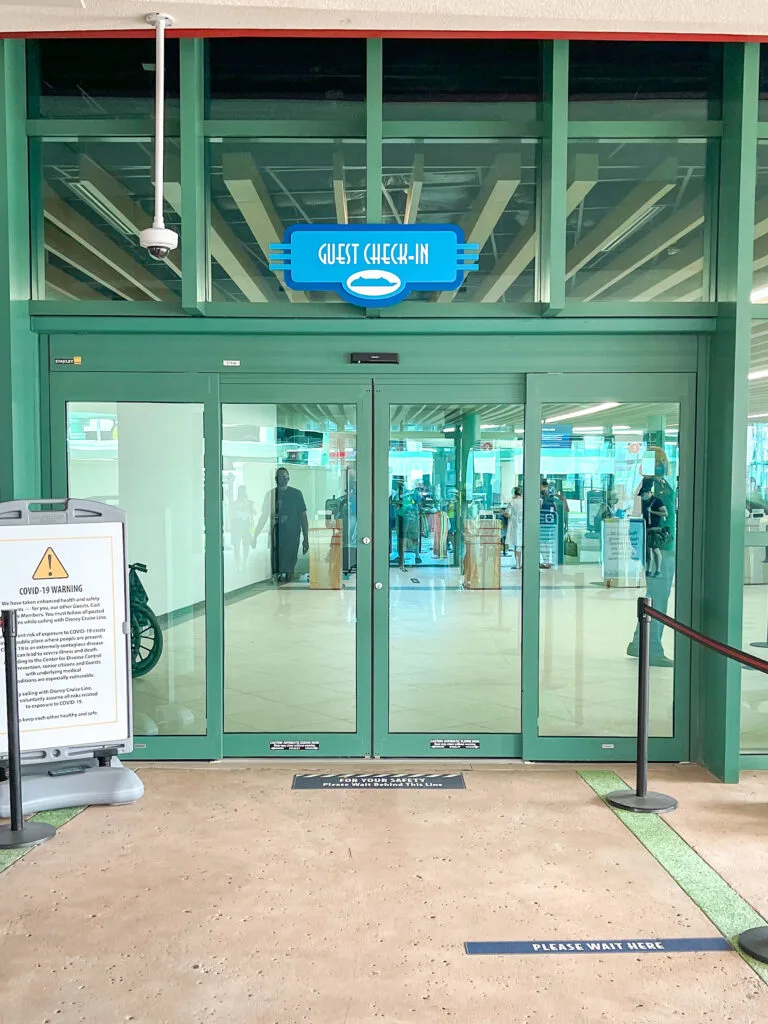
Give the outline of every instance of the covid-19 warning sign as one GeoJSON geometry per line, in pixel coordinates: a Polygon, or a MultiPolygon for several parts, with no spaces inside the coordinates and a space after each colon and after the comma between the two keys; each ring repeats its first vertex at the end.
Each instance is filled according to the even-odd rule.
{"type": "MultiPolygon", "coordinates": [[[[126,606],[123,526],[121,522],[98,522],[20,525],[0,529],[0,608],[18,611],[18,671],[22,752],[93,743],[98,745],[128,736],[128,660],[126,654],[126,606]]],[[[4,702],[0,700],[0,756],[8,751],[4,702]]]]}

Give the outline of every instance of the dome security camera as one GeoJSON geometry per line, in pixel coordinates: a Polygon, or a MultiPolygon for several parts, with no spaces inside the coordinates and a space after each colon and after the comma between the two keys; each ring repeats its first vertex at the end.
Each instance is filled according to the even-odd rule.
{"type": "Polygon", "coordinates": [[[170,252],[178,247],[178,233],[164,227],[154,227],[142,230],[139,237],[140,245],[147,250],[152,259],[159,261],[166,260],[170,252]]]}

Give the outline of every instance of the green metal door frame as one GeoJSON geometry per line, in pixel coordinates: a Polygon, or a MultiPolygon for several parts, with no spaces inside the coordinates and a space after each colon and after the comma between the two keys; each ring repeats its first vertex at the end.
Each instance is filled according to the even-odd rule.
{"type": "MultiPolygon", "coordinates": [[[[674,615],[685,623],[691,622],[693,563],[693,521],[696,375],[691,373],[580,374],[576,373],[528,374],[526,387],[524,520],[523,531],[524,551],[539,552],[539,498],[542,404],[580,402],[590,405],[610,401],[625,403],[674,402],[680,403],[680,470],[678,494],[685,496],[679,504],[674,615]]],[[[635,737],[539,737],[540,571],[523,573],[524,640],[523,645],[523,756],[525,760],[590,761],[633,761],[636,753],[635,737]]],[[[652,761],[688,761],[690,745],[690,642],[678,635],[675,646],[674,733],[670,738],[650,738],[649,755],[652,761]]],[[[625,650],[620,643],[619,658],[625,650]]],[[[529,556],[524,564],[532,564],[529,556]]]]}
{"type": "MultiPolygon", "coordinates": [[[[524,400],[524,380],[522,375],[496,373],[492,375],[439,376],[430,378],[403,377],[396,382],[377,377],[374,394],[374,579],[383,584],[382,589],[373,591],[374,645],[374,755],[386,757],[490,757],[516,758],[521,756],[522,746],[520,733],[472,733],[471,738],[480,741],[478,750],[460,750],[431,749],[432,739],[448,738],[444,732],[420,733],[389,733],[389,536],[389,492],[388,459],[390,432],[390,406],[439,404],[466,405],[495,404],[522,405],[524,400]]],[[[463,734],[451,734],[452,738],[468,736],[463,734]]],[[[471,688],[473,680],[467,679],[466,685],[471,688]]]]}
{"type": "MultiPolygon", "coordinates": [[[[401,335],[396,339],[405,365],[377,369],[374,393],[370,375],[346,362],[337,373],[322,372],[318,367],[344,363],[343,353],[358,345],[362,351],[378,348],[370,339],[329,337],[232,341],[223,337],[178,338],[168,353],[145,334],[128,334],[105,345],[94,335],[51,336],[50,369],[43,381],[50,391],[51,496],[66,493],[66,401],[201,402],[204,406],[206,552],[208,735],[138,738],[137,758],[214,759],[223,756],[261,756],[269,753],[269,737],[223,733],[223,580],[221,478],[221,402],[325,401],[358,403],[358,458],[362,505],[359,511],[360,537],[368,524],[374,544],[360,555],[357,664],[358,726],[356,734],[341,734],[321,747],[320,756],[450,756],[449,751],[431,752],[429,734],[388,734],[388,587],[376,593],[373,580],[388,580],[387,549],[381,542],[388,527],[388,480],[389,402],[479,404],[491,402],[526,404],[525,475],[527,502],[523,541],[528,551],[538,548],[538,514],[529,504],[538,492],[542,402],[652,401],[681,401],[681,493],[693,495],[695,369],[699,359],[693,338],[621,337],[571,339],[553,336],[544,346],[530,338],[442,338],[439,348],[401,335]],[[602,362],[623,373],[567,372],[580,364],[596,368],[602,362]],[[242,357],[243,368],[216,372],[231,355],[242,357]],[[75,352],[82,352],[81,366],[55,364],[75,352]],[[650,361],[664,371],[656,374],[637,372],[650,361]],[[471,355],[474,367],[485,372],[459,374],[471,355]],[[267,374],[254,371],[260,361],[269,367],[267,374]],[[527,377],[510,371],[517,365],[528,371],[527,377]],[[171,372],[181,364],[197,372],[171,372]],[[135,372],[154,363],[153,372],[135,372]]],[[[557,739],[537,737],[539,593],[538,574],[523,573],[523,734],[483,736],[479,756],[569,760],[628,760],[634,755],[634,739],[619,738],[610,752],[590,738],[557,739]]],[[[686,760],[690,753],[688,646],[678,642],[674,739],[651,740],[653,760],[686,760]]],[[[691,611],[692,544],[678,544],[677,614],[686,622],[691,611]]],[[[692,503],[682,502],[678,536],[692,537],[692,503]]]]}
{"type": "Polygon", "coordinates": [[[204,490],[206,642],[206,735],[136,736],[133,759],[215,760],[221,757],[223,716],[222,711],[223,581],[221,569],[221,544],[216,542],[222,535],[221,478],[221,427],[218,378],[216,374],[78,373],[50,374],[52,494],[59,498],[68,494],[66,406],[71,402],[195,403],[203,406],[205,484],[204,490]]]}
{"type": "MultiPolygon", "coordinates": [[[[267,733],[223,733],[223,755],[231,757],[360,757],[370,754],[372,670],[371,659],[371,616],[372,568],[371,545],[358,544],[357,553],[356,731],[352,733],[293,732],[267,733]],[[318,741],[319,751],[271,750],[270,743],[293,740],[318,741]]],[[[370,535],[372,523],[371,496],[371,380],[362,378],[354,382],[332,378],[293,377],[289,383],[285,374],[271,382],[264,374],[258,378],[221,381],[220,400],[222,404],[291,404],[314,403],[355,406],[357,411],[357,470],[358,486],[357,529],[359,538],[370,535]]],[[[221,472],[218,468],[219,505],[221,472]]]]}

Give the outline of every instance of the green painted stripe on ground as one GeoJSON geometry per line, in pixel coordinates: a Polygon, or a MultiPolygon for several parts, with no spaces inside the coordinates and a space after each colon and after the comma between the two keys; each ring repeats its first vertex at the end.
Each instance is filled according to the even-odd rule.
{"type": "MultiPolygon", "coordinates": [[[[621,810],[605,804],[619,818],[707,917],[762,980],[768,984],[768,967],[743,953],[738,946],[737,936],[745,929],[768,925],[765,919],[724,880],[702,857],[691,848],[679,834],[658,815],[621,810]]],[[[583,770],[578,773],[601,799],[611,792],[630,789],[615,772],[603,770],[583,770]]]]}
{"type": "MultiPolygon", "coordinates": [[[[47,823],[59,828],[69,822],[83,811],[86,807],[77,807],[40,812],[31,817],[32,821],[47,823]]],[[[1,873],[36,847],[27,847],[16,850],[0,850],[0,873],[1,873]]]]}

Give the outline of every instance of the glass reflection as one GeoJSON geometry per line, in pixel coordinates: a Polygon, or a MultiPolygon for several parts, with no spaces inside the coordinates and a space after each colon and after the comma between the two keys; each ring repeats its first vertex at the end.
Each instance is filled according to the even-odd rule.
{"type": "Polygon", "coordinates": [[[521,406],[433,406],[392,406],[389,461],[390,639],[389,723],[391,732],[450,732],[505,733],[520,731],[520,634],[522,535],[523,411],[521,406]]]}
{"type": "Polygon", "coordinates": [[[387,225],[453,223],[462,227],[466,241],[479,246],[479,269],[466,275],[455,292],[414,292],[407,302],[434,302],[436,312],[454,302],[501,303],[535,302],[535,267],[537,255],[537,185],[539,174],[539,145],[533,140],[480,141],[472,139],[387,141],[383,149],[383,220],[387,225]]]}
{"type": "MultiPolygon", "coordinates": [[[[746,497],[745,511],[742,646],[750,654],[768,660],[768,378],[756,376],[749,383],[749,416],[747,428],[746,497]]],[[[741,668],[741,753],[768,753],[768,676],[747,668],[741,668]]],[[[753,322],[752,329],[750,369],[754,375],[767,368],[768,322],[753,322]]]]}
{"type": "MultiPolygon", "coordinates": [[[[44,140],[39,149],[43,187],[37,198],[41,208],[34,211],[42,232],[39,241],[45,255],[44,292],[37,297],[56,300],[131,301],[179,304],[181,295],[181,249],[176,249],[163,261],[153,260],[139,244],[139,232],[152,223],[154,203],[152,139],[83,139],[44,140]]],[[[165,223],[179,232],[181,205],[178,139],[166,139],[165,223]]]]}
{"type": "MultiPolygon", "coordinates": [[[[540,513],[540,689],[539,734],[554,736],[634,736],[636,727],[637,660],[636,600],[645,593],[659,611],[674,613],[679,463],[679,406],[663,404],[636,405],[607,402],[591,408],[543,407],[540,513]]],[[[673,731],[673,697],[674,639],[657,621],[651,624],[651,735],[670,736],[673,731]]]]}
{"type": "Polygon", "coordinates": [[[136,735],[202,735],[206,734],[205,599],[203,469],[203,410],[200,404],[73,402],[67,404],[68,491],[71,496],[114,504],[127,514],[127,561],[146,565],[148,571],[137,578],[146,590],[151,612],[136,607],[137,594],[131,596],[133,656],[133,722],[136,735]],[[161,633],[161,649],[153,630],[161,633]]]}
{"type": "Polygon", "coordinates": [[[332,292],[315,293],[287,289],[282,272],[269,271],[269,245],[283,241],[286,228],[299,224],[357,224],[366,222],[366,150],[364,140],[345,139],[335,141],[324,139],[240,139],[212,140],[208,146],[209,209],[210,297],[213,302],[237,302],[299,304],[309,302],[342,303],[332,292]]]}
{"type": "Polygon", "coordinates": [[[709,240],[708,167],[715,165],[716,140],[654,140],[574,140],[569,146],[569,171],[566,272],[568,300],[574,301],[689,302],[710,300],[711,286],[705,255],[709,240]]]}
{"type": "Polygon", "coordinates": [[[356,727],[356,594],[357,500],[355,406],[258,405],[230,404],[223,406],[223,480],[225,616],[225,731],[230,732],[354,732],[356,727]]]}

